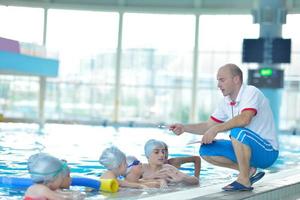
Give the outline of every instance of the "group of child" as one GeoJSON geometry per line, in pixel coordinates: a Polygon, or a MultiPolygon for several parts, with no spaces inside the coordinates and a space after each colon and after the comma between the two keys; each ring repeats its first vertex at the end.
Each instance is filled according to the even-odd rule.
{"type": "MultiPolygon", "coordinates": [[[[201,164],[199,156],[180,157],[168,159],[168,146],[162,141],[152,139],[147,141],[144,147],[145,155],[149,163],[142,163],[134,156],[126,156],[121,150],[114,146],[105,149],[101,155],[99,161],[107,170],[101,175],[100,179],[117,179],[120,187],[137,188],[165,188],[172,184],[182,183],[189,185],[195,185],[199,184],[199,180],[200,166],[201,164]],[[178,169],[181,165],[188,162],[194,162],[194,176],[187,175],[178,169]]],[[[24,200],[36,200],[53,199],[57,200],[64,199],[83,199],[84,195],[79,192],[67,192],[60,189],[65,189],[69,188],[71,180],[70,175],[70,171],[66,161],[58,159],[48,154],[43,153],[39,153],[30,157],[28,161],[28,169],[33,181],[35,184],[29,187],[25,194],[24,200]]]]}

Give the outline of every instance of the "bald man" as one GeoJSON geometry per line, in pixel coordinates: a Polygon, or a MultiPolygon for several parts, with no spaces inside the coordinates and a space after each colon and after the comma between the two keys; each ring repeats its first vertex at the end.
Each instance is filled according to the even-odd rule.
{"type": "Polygon", "coordinates": [[[264,176],[264,172],[260,172],[256,174],[256,168],[262,168],[264,169],[270,166],[276,161],[279,152],[278,150],[279,146],[272,112],[268,100],[259,89],[253,86],[243,84],[243,75],[241,70],[236,64],[227,64],[219,68],[217,75],[218,87],[223,94],[224,98],[207,121],[196,124],[190,124],[186,125],[180,124],[173,124],[168,127],[178,136],[185,132],[201,135],[203,135],[201,142],[202,144],[199,151],[201,157],[210,163],[219,166],[234,169],[240,171],[237,180],[222,188],[224,191],[248,191],[253,189],[252,184],[260,179],[264,176]],[[229,140],[219,140],[215,138],[218,133],[230,131],[229,140]]]}

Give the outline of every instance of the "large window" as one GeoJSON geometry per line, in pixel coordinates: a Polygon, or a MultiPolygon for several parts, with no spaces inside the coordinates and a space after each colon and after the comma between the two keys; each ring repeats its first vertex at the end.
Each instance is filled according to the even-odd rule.
{"type": "Polygon", "coordinates": [[[113,108],[115,84],[115,56],[117,44],[118,22],[118,13],[112,13],[63,10],[50,9],[48,12],[47,41],[47,48],[52,51],[57,51],[59,55],[60,65],[59,78],[55,79],[48,79],[47,92],[46,115],[48,119],[61,120],[65,120],[98,121],[102,119],[111,119],[113,115],[114,107],[113,108]]]}
{"type": "Polygon", "coordinates": [[[242,70],[246,81],[248,65],[242,64],[242,43],[244,38],[258,38],[259,35],[258,26],[253,24],[251,15],[201,15],[199,21],[199,57],[198,76],[197,103],[198,116],[199,120],[207,120],[212,113],[216,105],[222,96],[221,92],[218,90],[217,85],[216,74],[219,67],[228,63],[233,63],[238,65],[242,70]]]}
{"type": "Polygon", "coordinates": [[[195,17],[191,15],[174,15],[142,14],[129,13],[124,15],[123,35],[121,71],[121,101],[120,120],[125,122],[126,120],[155,122],[176,121],[187,122],[189,117],[191,98],[192,64],[193,57],[195,17]]]}
{"type": "MultiPolygon", "coordinates": [[[[5,117],[9,118],[12,117],[18,117],[30,119],[36,119],[38,115],[39,84],[39,80],[37,77],[0,75],[0,113],[3,113],[5,117]]],[[[0,37],[16,40],[22,42],[30,43],[40,45],[42,44],[43,32],[43,23],[44,13],[43,9],[37,8],[11,7],[0,6],[0,37]]]]}
{"type": "MultiPolygon", "coordinates": [[[[196,121],[206,120],[211,114],[222,96],[217,87],[216,74],[219,67],[227,63],[234,63],[240,66],[244,73],[244,80],[247,81],[247,69],[258,65],[242,63],[242,42],[244,38],[259,38],[259,24],[253,24],[252,15],[200,15],[199,19],[198,52],[198,63],[195,67],[193,63],[195,40],[196,15],[126,13],[120,16],[116,12],[82,11],[51,9],[47,10],[46,33],[43,35],[44,25],[44,10],[40,8],[10,7],[0,6],[0,37],[17,40],[21,42],[42,45],[44,35],[48,54],[55,51],[60,63],[58,78],[47,78],[46,83],[45,118],[58,121],[100,122],[104,120],[112,121],[117,114],[119,122],[134,121],[150,123],[167,122],[190,122],[191,108],[196,110],[196,121]],[[194,67],[197,68],[196,108],[192,108],[194,67]],[[120,55],[120,66],[117,66],[118,62],[118,39],[122,39],[120,55]],[[118,36],[119,20],[123,16],[122,32],[118,36]],[[120,77],[116,76],[118,71],[120,67],[120,77]],[[120,91],[119,96],[115,95],[115,91],[120,91]],[[120,89],[116,87],[118,82],[120,82],[120,89]]],[[[300,69],[300,40],[298,36],[300,32],[296,28],[300,15],[287,15],[287,24],[283,26],[283,38],[292,38],[292,64],[282,65],[285,70],[285,85],[280,116],[280,128],[287,129],[295,127],[299,129],[300,119],[300,69]]],[[[0,75],[0,113],[4,113],[5,117],[17,117],[33,119],[38,119],[39,77],[0,75]]]]}
{"type": "Polygon", "coordinates": [[[281,129],[291,129],[295,128],[300,129],[300,39],[299,37],[300,33],[300,29],[296,28],[299,23],[300,18],[299,14],[287,15],[287,23],[283,26],[283,30],[282,34],[283,38],[292,38],[292,48],[291,63],[287,65],[283,65],[285,72],[285,83],[283,93],[282,106],[280,111],[281,117],[281,129]]]}
{"type": "Polygon", "coordinates": [[[0,37],[2,37],[17,40],[23,42],[36,43],[41,45],[43,41],[43,28],[44,14],[44,10],[40,8],[14,7],[8,7],[0,6],[0,23],[1,27],[0,32],[0,37]]]}

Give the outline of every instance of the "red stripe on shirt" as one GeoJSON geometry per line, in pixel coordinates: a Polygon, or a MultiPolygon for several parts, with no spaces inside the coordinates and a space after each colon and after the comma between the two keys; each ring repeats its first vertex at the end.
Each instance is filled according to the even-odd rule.
{"type": "Polygon", "coordinates": [[[242,112],[247,110],[252,111],[253,111],[255,115],[257,114],[257,110],[253,108],[246,108],[242,110],[242,112]]]}
{"type": "Polygon", "coordinates": [[[214,121],[218,123],[222,123],[224,122],[212,116],[210,118],[214,121]]]}

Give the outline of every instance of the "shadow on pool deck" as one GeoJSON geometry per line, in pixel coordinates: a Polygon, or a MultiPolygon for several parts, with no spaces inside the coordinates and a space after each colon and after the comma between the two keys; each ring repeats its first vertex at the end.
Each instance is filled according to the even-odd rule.
{"type": "Polygon", "coordinates": [[[277,200],[286,199],[284,200],[300,199],[300,167],[298,167],[293,169],[285,170],[272,174],[268,174],[261,180],[254,185],[254,190],[250,192],[227,192],[220,190],[225,184],[219,184],[212,186],[200,187],[189,189],[182,191],[173,192],[165,194],[159,194],[149,197],[141,198],[144,200],[173,200],[177,199],[184,200],[190,199],[197,200],[195,199],[208,200],[220,199],[223,200],[236,200],[240,199],[259,200],[277,200]]]}

